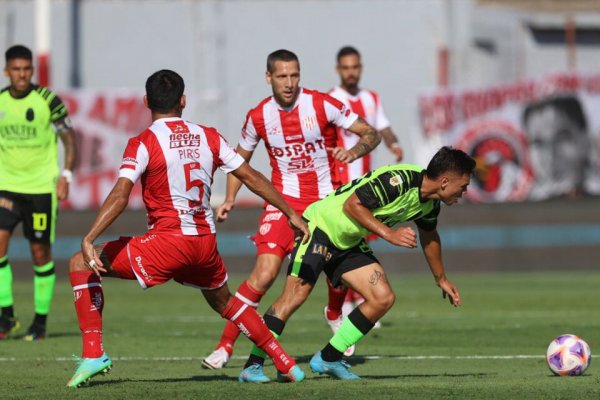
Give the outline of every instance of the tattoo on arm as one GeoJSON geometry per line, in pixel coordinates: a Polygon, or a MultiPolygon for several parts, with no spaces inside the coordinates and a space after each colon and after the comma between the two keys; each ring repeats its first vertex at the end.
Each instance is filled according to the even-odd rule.
{"type": "Polygon", "coordinates": [[[375,270],[373,273],[369,278],[369,283],[374,286],[378,284],[381,281],[387,282],[387,278],[384,272],[375,270]]]}

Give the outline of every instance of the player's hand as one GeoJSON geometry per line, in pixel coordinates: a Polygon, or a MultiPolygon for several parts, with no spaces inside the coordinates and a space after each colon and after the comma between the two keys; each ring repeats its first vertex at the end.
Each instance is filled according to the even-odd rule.
{"type": "Polygon", "coordinates": [[[437,284],[442,290],[443,298],[448,298],[451,304],[455,307],[461,306],[461,300],[460,295],[458,289],[454,284],[444,277],[437,282],[437,284]]]}
{"type": "Polygon", "coordinates": [[[415,231],[410,227],[401,227],[395,230],[392,230],[392,234],[385,239],[394,245],[409,248],[417,248],[417,235],[415,231]]]}
{"type": "Polygon", "coordinates": [[[62,176],[58,178],[57,185],[57,190],[56,192],[58,201],[59,200],[65,200],[68,198],[69,192],[69,183],[68,183],[66,178],[62,176]]]}
{"type": "Polygon", "coordinates": [[[306,244],[310,238],[310,232],[307,222],[295,213],[290,219],[289,217],[288,223],[295,231],[295,239],[297,240],[302,236],[302,244],[306,244]]]}
{"type": "Polygon", "coordinates": [[[220,205],[217,209],[216,212],[217,222],[221,222],[225,221],[228,217],[228,213],[234,208],[234,202],[232,201],[226,201],[220,205]]]}
{"type": "Polygon", "coordinates": [[[326,147],[326,150],[330,152],[334,158],[338,161],[346,163],[350,163],[355,160],[356,160],[357,157],[350,151],[340,146],[338,146],[333,148],[329,147],[326,147]]]}
{"type": "Polygon", "coordinates": [[[84,239],[81,245],[84,262],[87,267],[94,272],[97,276],[101,278],[101,273],[106,273],[107,271],[104,267],[97,254],[94,247],[93,243],[84,239]]]}
{"type": "Polygon", "coordinates": [[[402,147],[396,142],[395,142],[390,145],[389,150],[395,157],[395,162],[399,162],[403,159],[403,155],[404,156],[402,147]]]}

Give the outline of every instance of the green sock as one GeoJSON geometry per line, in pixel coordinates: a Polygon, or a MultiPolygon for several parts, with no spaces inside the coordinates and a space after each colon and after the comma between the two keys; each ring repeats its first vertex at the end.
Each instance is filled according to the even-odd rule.
{"type": "Polygon", "coordinates": [[[364,337],[366,333],[361,332],[354,324],[349,317],[344,318],[340,327],[338,331],[334,335],[329,342],[334,348],[343,353],[347,349],[354,344],[355,344],[364,337]]]}
{"type": "Polygon", "coordinates": [[[11,266],[8,262],[8,256],[3,256],[5,257],[0,258],[0,307],[9,307],[13,305],[13,299],[12,286],[13,278],[11,266]]]}
{"type": "Polygon", "coordinates": [[[56,278],[54,266],[54,262],[53,261],[41,266],[34,266],[34,297],[35,313],[38,314],[47,315],[49,312],[53,294],[56,278]]]}

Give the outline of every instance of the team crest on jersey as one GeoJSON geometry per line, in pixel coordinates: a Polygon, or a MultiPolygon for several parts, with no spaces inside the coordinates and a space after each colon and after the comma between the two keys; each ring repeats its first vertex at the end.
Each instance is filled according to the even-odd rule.
{"type": "Polygon", "coordinates": [[[267,135],[282,135],[282,131],[276,126],[271,126],[267,131],[267,135]]]}
{"type": "Polygon", "coordinates": [[[476,124],[468,129],[457,143],[457,147],[461,149],[475,159],[476,165],[472,181],[467,194],[468,199],[480,202],[491,202],[520,201],[526,199],[534,180],[533,172],[529,157],[526,138],[523,132],[510,122],[502,120],[493,120],[476,124]]]}
{"type": "Polygon", "coordinates": [[[265,235],[270,231],[271,227],[271,223],[265,223],[260,226],[259,231],[261,235],[265,235]]]}
{"type": "Polygon", "coordinates": [[[402,184],[402,181],[400,177],[398,176],[392,176],[394,177],[390,178],[389,183],[392,186],[398,186],[402,184]]]}
{"type": "Polygon", "coordinates": [[[314,116],[307,116],[302,119],[302,124],[304,128],[308,130],[312,130],[317,126],[318,122],[316,117],[314,116]]]}

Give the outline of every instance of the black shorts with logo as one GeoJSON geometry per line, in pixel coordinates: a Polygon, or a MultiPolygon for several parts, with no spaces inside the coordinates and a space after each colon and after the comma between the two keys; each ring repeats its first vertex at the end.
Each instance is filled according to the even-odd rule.
{"type": "Polygon", "coordinates": [[[19,222],[23,222],[23,234],[30,241],[50,244],[54,242],[57,207],[56,195],[54,193],[38,194],[25,194],[6,191],[0,191],[0,229],[7,230],[12,233],[19,222]]]}
{"type": "Polygon", "coordinates": [[[335,287],[341,285],[341,277],[344,273],[375,263],[379,263],[372,250],[364,239],[358,245],[346,250],[339,249],[332,244],[327,234],[318,228],[313,226],[309,222],[309,227],[311,231],[311,238],[307,244],[302,244],[301,241],[297,241],[291,254],[291,259],[288,269],[288,275],[295,276],[314,284],[323,270],[335,287]]]}

